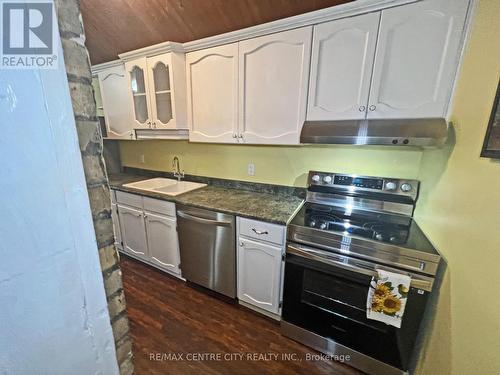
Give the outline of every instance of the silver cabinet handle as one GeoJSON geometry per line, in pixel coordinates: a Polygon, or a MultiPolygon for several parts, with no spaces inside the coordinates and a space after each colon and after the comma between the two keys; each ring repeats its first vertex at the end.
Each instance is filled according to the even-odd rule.
{"type": "Polygon", "coordinates": [[[243,241],[240,241],[240,246],[242,247],[246,246],[245,245],[243,241]]]}
{"type": "Polygon", "coordinates": [[[376,109],[376,105],[370,105],[369,109],[370,111],[374,111],[376,109]]]}
{"type": "Polygon", "coordinates": [[[236,133],[234,133],[233,136],[233,138],[237,138],[238,137],[236,133]]]}
{"type": "Polygon", "coordinates": [[[360,112],[362,112],[366,110],[366,107],[364,106],[360,106],[359,109],[360,112]]]}
{"type": "Polygon", "coordinates": [[[252,231],[258,235],[264,235],[269,234],[268,231],[263,231],[257,230],[254,228],[252,228],[252,231]]]}
{"type": "Polygon", "coordinates": [[[230,226],[232,223],[228,221],[222,221],[207,219],[191,215],[186,213],[182,211],[177,211],[177,215],[182,218],[203,224],[207,224],[221,226],[230,226]]]}
{"type": "MultiPolygon", "coordinates": [[[[149,217],[145,214],[142,216],[145,218],[149,217]]],[[[139,214],[139,216],[140,216],[140,215],[139,214]]]]}
{"type": "Polygon", "coordinates": [[[238,138],[243,139],[243,134],[240,133],[238,136],[238,138]]]}
{"type": "MultiPolygon", "coordinates": [[[[378,276],[377,269],[383,269],[385,268],[375,264],[353,260],[346,263],[346,257],[332,253],[305,247],[288,244],[286,252],[301,257],[309,259],[357,273],[374,277],[378,276]]],[[[412,278],[410,286],[428,291],[432,291],[433,281],[427,277],[417,278],[413,275],[409,274],[412,278]]]]}

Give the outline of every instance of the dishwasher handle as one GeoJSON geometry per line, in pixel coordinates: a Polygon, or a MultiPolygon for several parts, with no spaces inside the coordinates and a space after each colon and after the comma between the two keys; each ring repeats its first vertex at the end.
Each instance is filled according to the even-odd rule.
{"type": "Polygon", "coordinates": [[[178,210],[177,215],[185,219],[193,221],[198,223],[210,225],[223,226],[231,226],[233,222],[227,221],[222,221],[203,218],[196,216],[191,215],[185,212],[178,210]]]}

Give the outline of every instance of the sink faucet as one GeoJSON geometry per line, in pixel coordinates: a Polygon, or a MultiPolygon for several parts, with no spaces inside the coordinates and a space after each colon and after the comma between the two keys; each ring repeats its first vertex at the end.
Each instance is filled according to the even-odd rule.
{"type": "Polygon", "coordinates": [[[174,156],[172,164],[173,170],[174,171],[173,173],[174,177],[177,177],[179,183],[181,180],[181,178],[184,178],[184,171],[181,171],[180,168],[180,162],[178,157],[176,156],[174,156]]]}

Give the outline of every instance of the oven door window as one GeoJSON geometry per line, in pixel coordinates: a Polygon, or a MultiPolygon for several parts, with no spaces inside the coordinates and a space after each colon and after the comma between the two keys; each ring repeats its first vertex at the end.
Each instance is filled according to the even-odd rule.
{"type": "Polygon", "coordinates": [[[325,264],[293,255],[287,254],[285,270],[284,301],[282,316],[285,321],[294,324],[360,352],[402,369],[407,368],[425,304],[427,296],[419,294],[414,288],[410,289],[408,302],[406,306],[402,327],[400,329],[366,318],[366,301],[371,277],[366,275],[325,264]]]}
{"type": "Polygon", "coordinates": [[[366,319],[366,302],[369,284],[372,278],[359,277],[353,278],[342,277],[342,273],[335,275],[329,274],[312,269],[304,269],[303,276],[301,302],[322,310],[328,313],[339,316],[354,323],[360,324],[383,333],[387,333],[388,326],[382,323],[366,319]]]}

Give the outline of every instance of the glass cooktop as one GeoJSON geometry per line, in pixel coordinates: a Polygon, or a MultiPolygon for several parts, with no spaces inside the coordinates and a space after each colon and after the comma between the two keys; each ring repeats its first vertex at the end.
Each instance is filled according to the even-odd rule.
{"type": "Polygon", "coordinates": [[[305,203],[301,210],[299,211],[290,224],[331,232],[344,236],[353,236],[375,241],[432,253],[436,253],[434,248],[414,221],[410,218],[392,220],[381,215],[353,213],[348,214],[343,210],[331,206],[309,203],[305,203]]]}

